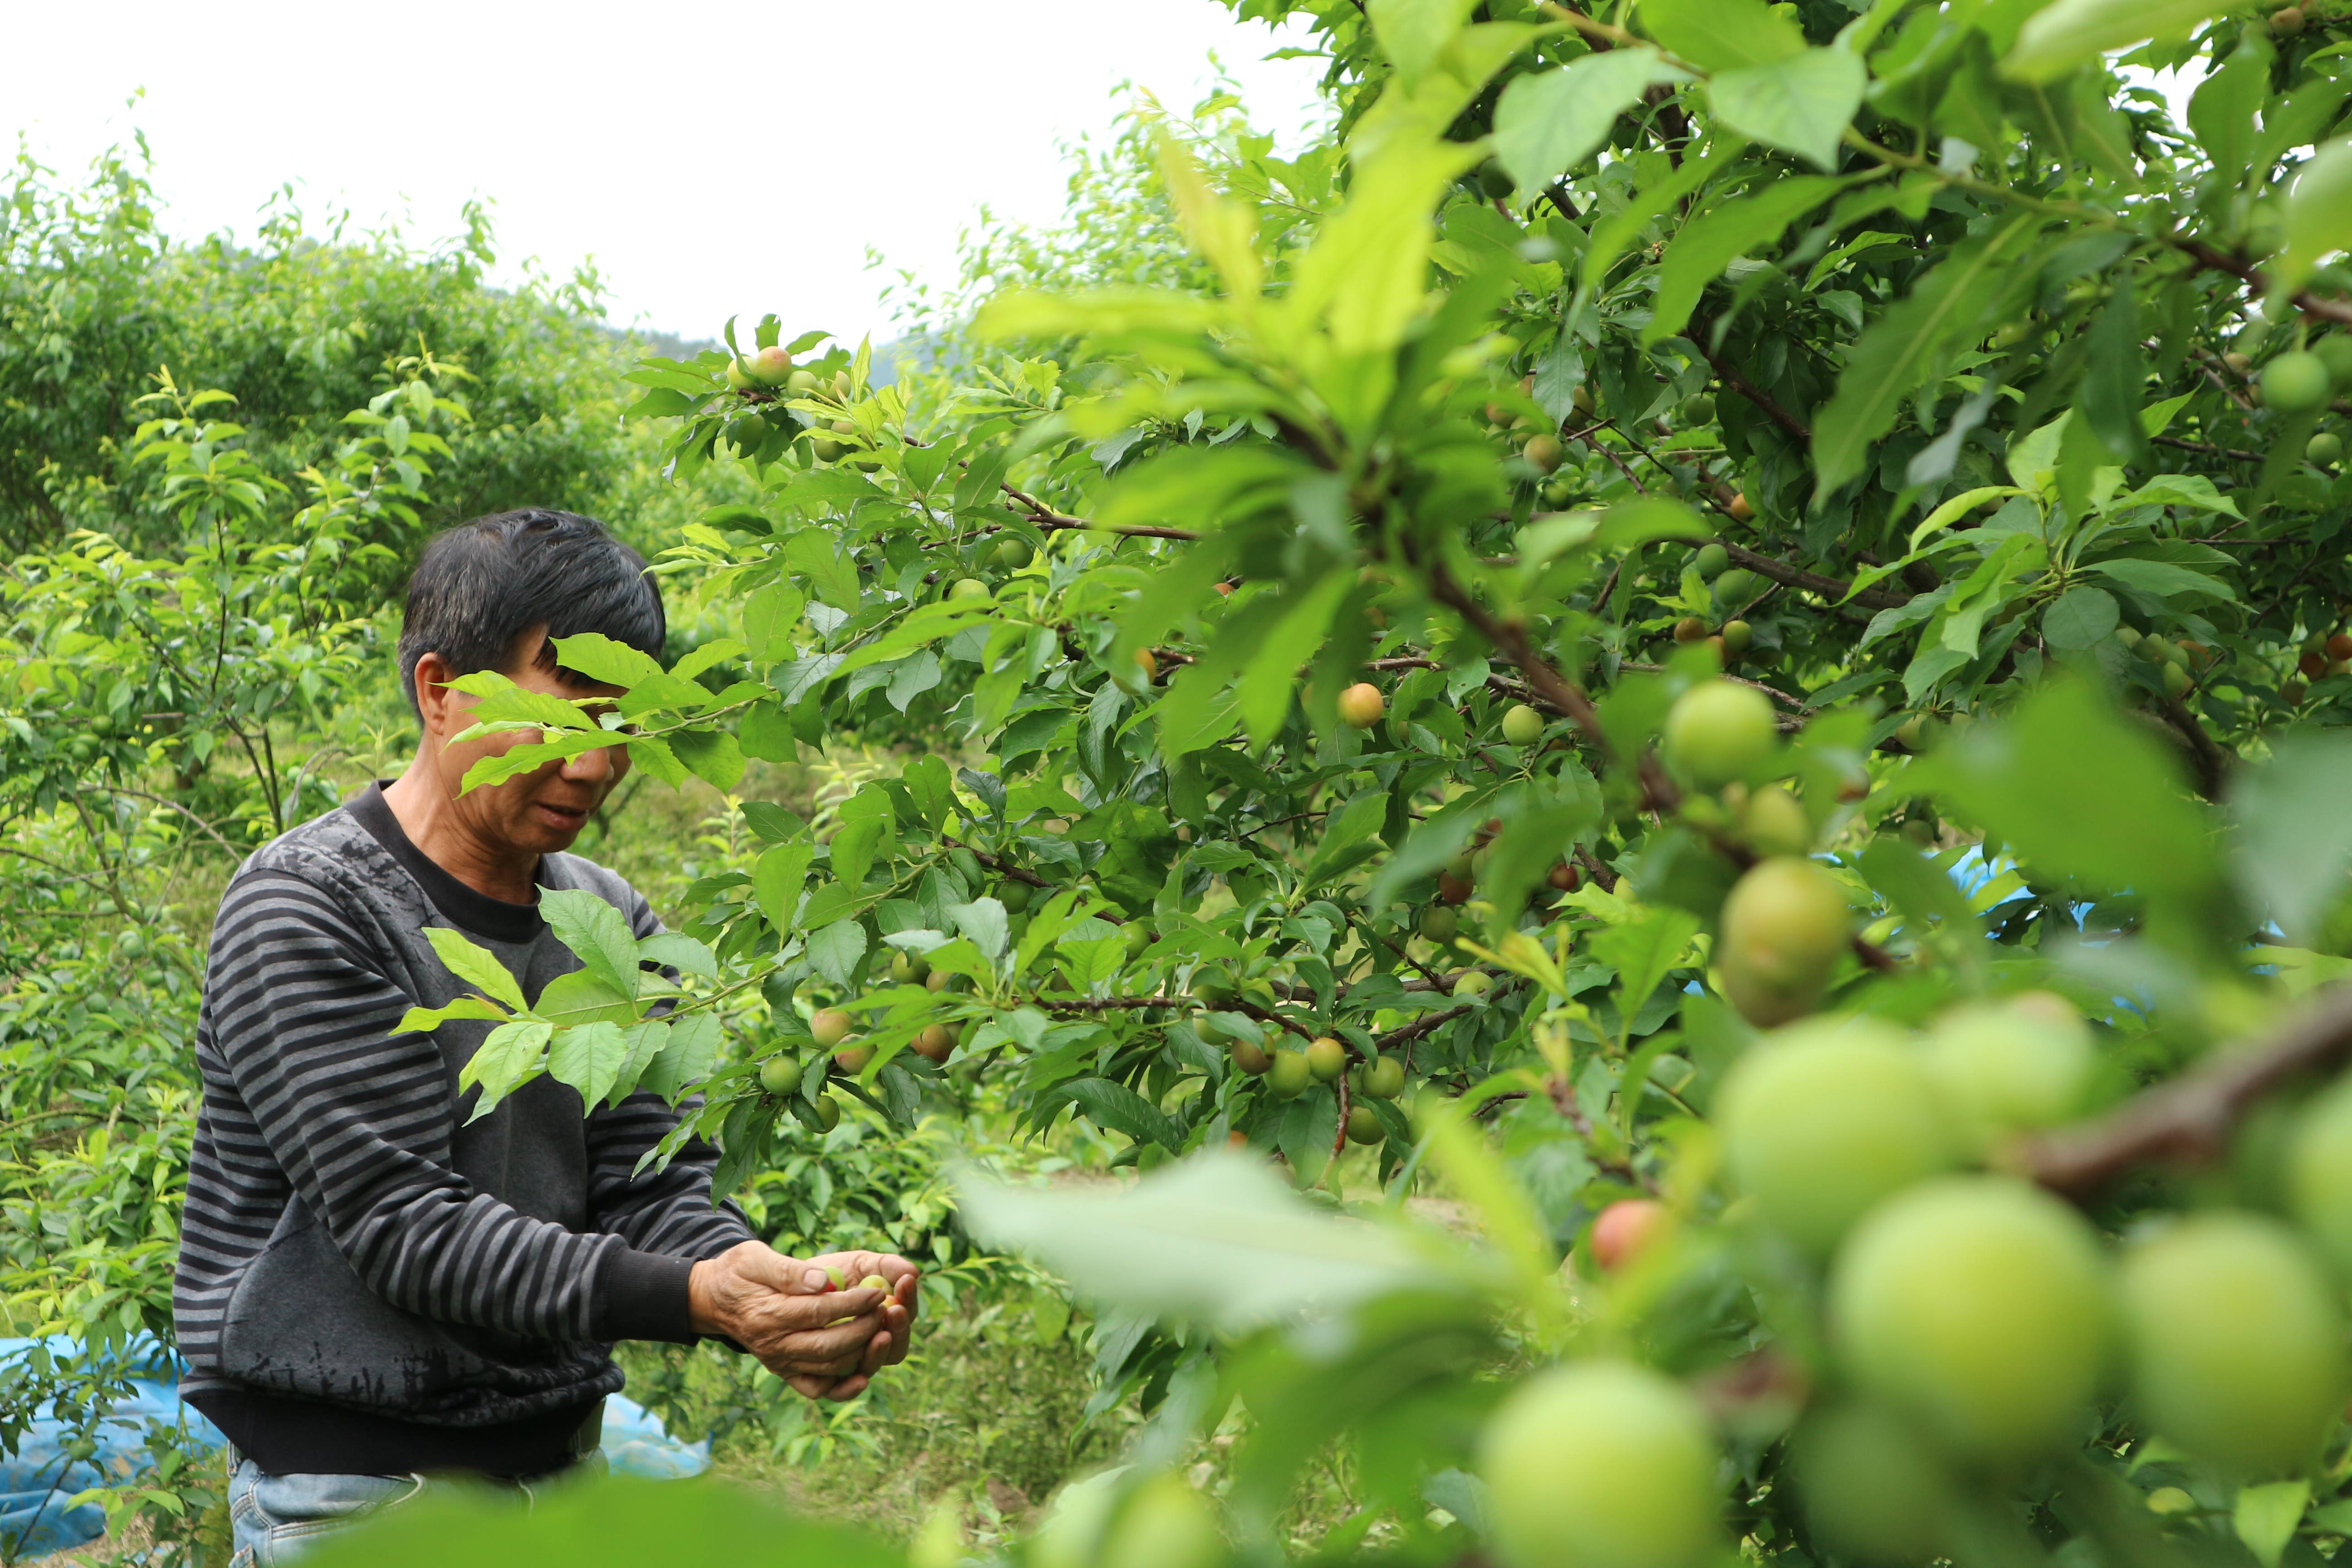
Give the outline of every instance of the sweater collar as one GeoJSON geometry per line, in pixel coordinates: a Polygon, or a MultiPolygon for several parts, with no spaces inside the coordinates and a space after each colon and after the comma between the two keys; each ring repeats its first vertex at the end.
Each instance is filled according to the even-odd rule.
{"type": "MultiPolygon", "coordinates": [[[[383,781],[377,781],[345,803],[344,808],[414,879],[435,908],[461,930],[510,944],[532,942],[544,929],[544,921],[535,903],[519,904],[497,899],[468,887],[419,849],[407,836],[385,799],[383,781]]],[[[543,857],[534,875],[535,883],[546,868],[543,857]]]]}

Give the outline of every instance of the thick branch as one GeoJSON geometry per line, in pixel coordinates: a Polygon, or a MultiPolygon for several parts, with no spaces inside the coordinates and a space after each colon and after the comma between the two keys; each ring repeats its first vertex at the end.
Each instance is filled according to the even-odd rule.
{"type": "Polygon", "coordinates": [[[1850,594],[1853,603],[1876,609],[1898,608],[1911,598],[1874,585],[1855,592],[1850,583],[1792,566],[1730,541],[1682,538],[1675,542],[1696,547],[1711,542],[1722,544],[1732,563],[1783,585],[1811,591],[1835,604],[1845,601],[1850,594]]]}
{"type": "Polygon", "coordinates": [[[2233,1126],[2255,1102],[2300,1076],[2339,1066],[2352,1051],[2352,984],[2326,990],[2271,1038],[2261,1044],[2221,1052],[2189,1073],[2145,1091],[2102,1118],[2028,1139],[2014,1150],[2013,1167],[2044,1186],[2071,1196],[2088,1196],[2136,1165],[2153,1161],[2205,1162],[2222,1154],[2233,1126]]]}

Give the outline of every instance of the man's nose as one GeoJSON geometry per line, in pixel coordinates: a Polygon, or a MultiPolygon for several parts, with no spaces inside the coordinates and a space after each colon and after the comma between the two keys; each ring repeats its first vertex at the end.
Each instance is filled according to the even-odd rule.
{"type": "Polygon", "coordinates": [[[561,776],[568,780],[590,784],[604,784],[614,776],[615,769],[615,752],[621,751],[620,747],[598,747],[567,760],[561,770],[561,776]]]}

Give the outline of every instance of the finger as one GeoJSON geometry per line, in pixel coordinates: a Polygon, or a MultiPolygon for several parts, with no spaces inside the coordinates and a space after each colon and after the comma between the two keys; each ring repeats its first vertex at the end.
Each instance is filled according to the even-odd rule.
{"type": "Polygon", "coordinates": [[[870,1380],[862,1375],[845,1377],[833,1384],[822,1397],[834,1401],[845,1401],[854,1398],[866,1388],[870,1380]]]}
{"type": "Polygon", "coordinates": [[[788,1359],[799,1370],[814,1370],[838,1364],[856,1364],[867,1342],[880,1329],[878,1320],[868,1317],[824,1329],[795,1331],[779,1336],[765,1346],[769,1352],[788,1359]]]}
{"type": "Polygon", "coordinates": [[[841,1321],[854,1316],[875,1316],[887,1310],[890,1299],[887,1292],[871,1288],[863,1288],[835,1293],[827,1305],[831,1312],[831,1321],[841,1321]]]}
{"type": "Polygon", "coordinates": [[[789,1292],[804,1283],[805,1272],[799,1264],[763,1243],[753,1242],[741,1245],[722,1255],[720,1261],[740,1277],[754,1284],[782,1292],[789,1292]]]}
{"type": "Polygon", "coordinates": [[[884,1300],[884,1292],[871,1289],[815,1294],[803,1292],[769,1298],[758,1310],[764,1324],[778,1334],[819,1329],[862,1315],[873,1315],[884,1300]]]}
{"type": "Polygon", "coordinates": [[[780,1373],[779,1375],[788,1385],[805,1397],[814,1400],[824,1398],[839,1380],[825,1374],[804,1373],[780,1373]]]}
{"type": "Polygon", "coordinates": [[[888,1353],[896,1337],[886,1331],[875,1334],[866,1345],[861,1358],[858,1370],[861,1374],[869,1376],[887,1363],[888,1353]]]}

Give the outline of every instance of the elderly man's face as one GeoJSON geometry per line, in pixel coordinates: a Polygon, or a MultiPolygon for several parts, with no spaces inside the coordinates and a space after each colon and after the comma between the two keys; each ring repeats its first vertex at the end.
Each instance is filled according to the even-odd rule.
{"type": "MultiPolygon", "coordinates": [[[[472,724],[476,699],[441,685],[461,674],[430,653],[419,660],[415,675],[427,740],[425,752],[456,815],[477,838],[540,855],[566,849],[630,767],[625,747],[600,748],[568,761],[552,761],[502,784],[459,794],[467,772],[478,761],[539,740],[538,731],[510,731],[455,743],[451,740],[472,724]]],[[[570,699],[618,698],[623,689],[566,679],[540,666],[535,656],[546,638],[544,626],[533,626],[518,637],[503,672],[523,688],[570,699]]]]}

